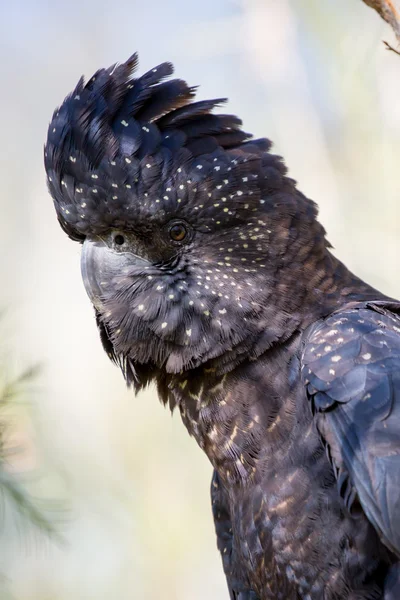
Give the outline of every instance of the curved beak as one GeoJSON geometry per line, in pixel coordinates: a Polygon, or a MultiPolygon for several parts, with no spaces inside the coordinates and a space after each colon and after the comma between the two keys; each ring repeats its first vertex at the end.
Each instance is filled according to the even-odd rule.
{"type": "Polygon", "coordinates": [[[102,306],[102,298],[104,295],[104,285],[108,278],[106,275],[107,269],[108,249],[104,241],[99,238],[91,239],[87,238],[83,244],[81,256],[81,272],[84,285],[87,293],[91,301],[96,308],[100,310],[102,306]]]}
{"type": "Polygon", "coordinates": [[[132,263],[132,255],[129,253],[120,253],[113,251],[101,237],[94,237],[85,239],[83,244],[81,258],[81,272],[84,285],[88,295],[95,308],[100,311],[104,308],[103,304],[104,298],[108,295],[109,289],[115,276],[122,273],[123,268],[132,263]]]}

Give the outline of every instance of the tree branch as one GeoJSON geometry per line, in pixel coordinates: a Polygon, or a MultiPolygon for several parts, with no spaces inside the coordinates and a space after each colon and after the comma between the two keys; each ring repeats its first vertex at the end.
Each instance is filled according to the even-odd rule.
{"type": "MultiPolygon", "coordinates": [[[[400,9],[395,6],[397,0],[363,0],[365,4],[376,10],[381,17],[391,26],[396,36],[398,42],[400,45],[400,9]]],[[[388,47],[393,50],[393,48],[387,44],[388,47]]]]}

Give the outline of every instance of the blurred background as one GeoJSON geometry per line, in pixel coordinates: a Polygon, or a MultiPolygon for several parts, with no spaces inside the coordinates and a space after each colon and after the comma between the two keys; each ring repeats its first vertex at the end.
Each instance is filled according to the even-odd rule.
{"type": "Polygon", "coordinates": [[[167,59],[175,63],[177,76],[200,85],[199,98],[229,96],[228,110],[241,116],[246,130],[271,138],[304,193],[319,203],[321,218],[337,254],[355,272],[389,295],[400,296],[399,256],[400,188],[400,58],[384,49],[382,38],[395,45],[391,31],[361,0],[175,0],[163,1],[47,0],[0,2],[0,99],[1,131],[0,154],[0,288],[2,377],[11,378],[33,364],[41,363],[40,373],[24,387],[23,401],[10,414],[15,439],[22,450],[9,461],[9,469],[19,472],[31,496],[39,501],[61,535],[61,539],[22,524],[10,510],[3,510],[0,534],[0,598],[20,600],[228,599],[214,536],[209,497],[210,465],[176,416],[161,408],[153,389],[137,397],[126,389],[121,375],[101,349],[90,303],[80,280],[79,245],[71,243],[59,228],[46,186],[42,161],[43,144],[52,113],[84,72],[88,79],[97,68],[124,60],[137,49],[142,72],[167,59]]]}

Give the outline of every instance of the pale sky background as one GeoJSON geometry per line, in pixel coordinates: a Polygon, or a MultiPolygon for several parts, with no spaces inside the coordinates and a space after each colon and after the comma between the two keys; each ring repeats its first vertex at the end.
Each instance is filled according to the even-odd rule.
{"type": "Polygon", "coordinates": [[[200,86],[199,98],[229,96],[228,110],[242,117],[245,130],[271,138],[304,193],[319,203],[321,218],[338,255],[359,275],[388,294],[400,296],[399,258],[400,58],[384,50],[382,38],[394,43],[391,31],[359,0],[154,0],[150,1],[58,0],[3,0],[0,4],[0,78],[1,132],[0,155],[0,246],[0,308],[6,309],[6,324],[2,331],[2,356],[7,350],[14,370],[41,361],[43,368],[32,393],[32,423],[23,427],[34,439],[25,461],[34,467],[33,489],[43,500],[63,498],[70,508],[62,529],[64,546],[36,537],[33,543],[6,518],[0,564],[0,598],[10,591],[15,600],[188,600],[227,600],[228,596],[216,547],[209,498],[211,466],[182,426],[178,414],[172,419],[159,403],[153,390],[138,397],[126,390],[121,373],[108,361],[100,345],[92,310],[80,279],[79,246],[69,241],[59,227],[45,183],[42,155],[47,126],[53,111],[84,73],[88,79],[97,68],[124,60],[137,49],[142,72],[167,59],[175,63],[177,76],[200,86]]]}

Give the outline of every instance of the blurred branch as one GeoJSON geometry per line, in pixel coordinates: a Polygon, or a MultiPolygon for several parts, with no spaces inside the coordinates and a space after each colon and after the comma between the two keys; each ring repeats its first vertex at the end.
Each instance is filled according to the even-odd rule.
{"type": "MultiPolygon", "coordinates": [[[[396,36],[398,42],[400,45],[400,13],[398,8],[396,8],[395,3],[396,0],[363,0],[365,4],[376,10],[381,17],[391,26],[396,36]]],[[[387,48],[394,51],[398,53],[395,49],[390,46],[386,41],[385,44],[387,48]]]]}
{"type": "Polygon", "coordinates": [[[19,515],[23,517],[30,523],[48,534],[55,534],[56,532],[52,522],[44,516],[44,512],[40,509],[37,501],[31,497],[19,477],[8,470],[8,460],[16,450],[15,448],[10,448],[7,439],[7,434],[9,427],[9,419],[2,412],[9,406],[15,404],[18,398],[23,392],[26,385],[32,381],[38,373],[39,366],[27,369],[16,378],[11,380],[8,380],[4,370],[4,365],[0,365],[0,505],[6,495],[10,500],[12,506],[18,511],[19,515]]]}
{"type": "MultiPolygon", "coordinates": [[[[16,377],[9,376],[8,365],[1,360],[0,365],[0,551],[2,547],[2,526],[11,521],[18,526],[19,521],[22,525],[22,530],[27,534],[31,526],[62,544],[63,539],[59,531],[59,526],[66,515],[65,508],[62,502],[38,498],[31,495],[32,483],[35,479],[35,472],[29,470],[22,472],[15,469],[15,457],[24,453],[25,449],[13,436],[16,419],[23,417],[21,411],[13,414],[17,408],[32,406],[29,396],[29,385],[35,380],[40,369],[39,365],[26,369],[16,377]]],[[[2,575],[0,570],[0,580],[2,575]]]]}

